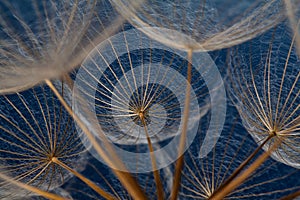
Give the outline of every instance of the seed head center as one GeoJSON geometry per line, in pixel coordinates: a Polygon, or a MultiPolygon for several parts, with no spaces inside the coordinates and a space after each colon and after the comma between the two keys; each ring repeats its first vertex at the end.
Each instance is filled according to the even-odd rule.
{"type": "Polygon", "coordinates": [[[270,135],[273,136],[277,136],[277,133],[278,131],[276,127],[275,127],[270,131],[270,135]]]}
{"type": "Polygon", "coordinates": [[[150,119],[149,112],[148,110],[143,108],[144,107],[141,107],[135,110],[136,117],[132,118],[134,122],[140,126],[144,126],[150,123],[150,119]]]}
{"type": "Polygon", "coordinates": [[[142,111],[141,109],[138,114],[141,120],[143,120],[145,116],[144,113],[143,109],[142,111]]]}

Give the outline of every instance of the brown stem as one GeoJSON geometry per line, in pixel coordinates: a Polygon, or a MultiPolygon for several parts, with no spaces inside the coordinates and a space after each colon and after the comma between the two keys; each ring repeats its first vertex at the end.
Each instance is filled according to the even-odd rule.
{"type": "Polygon", "coordinates": [[[263,162],[269,157],[272,152],[273,151],[280,145],[281,141],[279,140],[277,140],[270,148],[269,150],[265,152],[250,165],[242,174],[234,179],[225,186],[224,186],[222,190],[218,190],[218,191],[214,193],[214,196],[209,198],[211,200],[217,200],[222,199],[226,196],[237,187],[241,184],[242,184],[244,180],[248,178],[263,162]]]}
{"type": "Polygon", "coordinates": [[[145,120],[144,121],[144,116],[140,116],[140,118],[143,124],[145,132],[147,139],[149,149],[151,158],[152,166],[154,171],[153,172],[154,178],[156,183],[156,187],[158,200],[162,200],[164,199],[163,186],[161,182],[160,176],[159,174],[159,170],[158,172],[157,167],[154,152],[153,154],[154,150],[148,132],[145,120]]]}
{"type": "Polygon", "coordinates": [[[282,198],[279,200],[290,200],[294,199],[299,196],[300,196],[300,190],[298,191],[297,191],[282,198]]]}
{"type": "Polygon", "coordinates": [[[191,79],[192,73],[191,75],[192,69],[192,49],[190,49],[187,56],[188,58],[187,78],[187,82],[186,93],[184,109],[184,115],[182,133],[180,138],[180,142],[178,152],[179,157],[176,164],[175,173],[173,183],[173,189],[171,195],[171,200],[176,200],[177,198],[180,186],[181,178],[181,173],[183,166],[184,160],[184,156],[183,156],[186,139],[188,122],[190,106],[190,97],[191,87],[190,82],[191,84],[191,79]]]}
{"type": "Polygon", "coordinates": [[[59,160],[55,157],[53,157],[52,160],[53,163],[55,163],[60,166],[67,170],[73,174],[95,191],[104,198],[110,200],[116,199],[112,196],[112,195],[103,190],[99,187],[93,182],[68,166],[59,160]]]}
{"type": "Polygon", "coordinates": [[[75,121],[85,134],[97,152],[103,159],[111,168],[114,173],[120,181],[125,188],[134,199],[142,200],[146,200],[147,198],[146,196],[138,184],[134,179],[128,172],[123,172],[126,171],[126,170],[124,165],[120,159],[118,159],[118,157],[115,152],[111,150],[110,146],[106,141],[105,146],[105,147],[110,150],[110,155],[108,156],[103,149],[97,142],[94,137],[94,136],[87,127],[81,120],[72,110],[70,106],[69,106],[61,95],[57,90],[50,80],[46,79],[45,82],[50,88],[57,97],[68,113],[72,116],[75,121]],[[117,169],[115,168],[120,168],[124,170],[124,171],[115,170],[117,169]]]}
{"type": "Polygon", "coordinates": [[[255,150],[246,160],[242,162],[239,166],[230,176],[220,187],[218,187],[210,197],[209,199],[213,199],[215,195],[215,193],[219,193],[218,192],[223,190],[226,185],[228,185],[233,179],[237,177],[237,176],[244,168],[257,154],[262,148],[274,135],[269,135],[265,141],[259,146],[255,149],[255,150]]]}
{"type": "Polygon", "coordinates": [[[13,180],[12,178],[8,177],[5,175],[0,173],[0,178],[3,179],[8,182],[18,187],[34,193],[44,197],[48,199],[59,200],[66,200],[66,199],[58,195],[44,191],[40,189],[23,183],[19,181],[13,180]]]}

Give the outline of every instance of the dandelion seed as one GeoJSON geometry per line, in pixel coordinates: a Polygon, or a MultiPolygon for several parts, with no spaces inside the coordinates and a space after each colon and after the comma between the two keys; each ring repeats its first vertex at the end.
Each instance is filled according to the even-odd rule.
{"type": "MultiPolygon", "coordinates": [[[[107,191],[115,196],[115,199],[121,200],[126,199],[133,199],[114,175],[109,167],[105,166],[94,158],[91,158],[84,172],[83,173],[88,175],[88,178],[96,182],[103,188],[107,191]]],[[[63,187],[67,192],[71,194],[74,199],[101,199],[101,197],[89,188],[80,183],[76,179],[72,179],[63,187]]],[[[147,173],[137,173],[139,174],[132,173],[131,175],[136,179],[140,186],[146,194],[148,199],[157,199],[156,188],[155,180],[152,172],[147,173]]],[[[162,182],[164,195],[164,199],[168,199],[170,192],[170,188],[172,184],[172,178],[173,178],[171,165],[167,167],[159,170],[162,182]]]]}
{"type": "MultiPolygon", "coordinates": [[[[181,184],[181,191],[179,195],[182,199],[209,199],[234,172],[238,167],[255,149],[256,143],[243,127],[243,126],[236,110],[230,105],[225,125],[222,134],[212,152],[207,157],[199,159],[195,153],[198,152],[198,146],[193,144],[185,156],[185,167],[183,171],[183,176],[181,184]]],[[[299,170],[290,167],[288,168],[283,168],[283,164],[270,159],[267,162],[260,166],[254,174],[243,182],[240,186],[229,193],[224,199],[276,199],[277,197],[293,191],[300,187],[300,183],[296,178],[291,183],[291,180],[299,174],[299,170]]],[[[201,134],[199,133],[199,137],[194,141],[201,140],[201,134]]]]}
{"type": "Polygon", "coordinates": [[[199,1],[195,0],[183,1],[173,1],[169,0],[165,1],[155,1],[149,0],[143,1],[139,1],[139,5],[136,1],[120,0],[110,0],[121,14],[137,27],[152,27],[155,29],[144,29],[143,31],[150,37],[172,47],[184,50],[192,49],[195,51],[210,51],[230,47],[245,41],[251,39],[282,21],[285,14],[285,9],[284,4],[280,1],[274,0],[262,2],[254,1],[220,1],[216,0],[206,1],[205,0],[199,1]]]}
{"type": "MultiPolygon", "coordinates": [[[[72,174],[54,162],[52,158],[56,158],[65,163],[70,167],[80,171],[84,169],[85,165],[84,153],[86,150],[81,141],[82,133],[78,133],[72,118],[64,109],[58,100],[48,87],[39,86],[20,93],[5,96],[1,96],[0,119],[0,128],[1,132],[0,141],[0,163],[1,173],[11,177],[15,180],[41,189],[47,191],[57,188],[70,178],[72,174]]],[[[0,185],[1,195],[6,196],[20,196],[29,195],[28,192],[13,187],[5,181],[1,181],[0,185]]],[[[61,92],[67,99],[70,98],[70,90],[66,85],[57,85],[62,88],[61,92]]],[[[55,82],[59,84],[63,83],[55,82]]]]}
{"type": "Polygon", "coordinates": [[[110,32],[116,30],[114,25],[121,22],[117,18],[116,13],[111,10],[104,1],[67,0],[59,1],[55,0],[45,1],[26,0],[21,2],[11,1],[1,1],[0,6],[1,13],[0,18],[0,93],[9,93],[24,90],[46,79],[58,78],[78,66],[86,56],[86,52],[93,48],[93,43],[102,41],[110,32]],[[109,20],[111,23],[110,27],[106,26],[109,20]],[[110,9],[109,11],[104,9],[110,9]]]}
{"type": "MultiPolygon", "coordinates": [[[[174,143],[178,144],[178,138],[182,132],[183,114],[185,101],[186,73],[187,60],[184,52],[176,52],[172,49],[154,41],[145,36],[138,30],[133,29],[126,32],[119,33],[100,44],[92,51],[83,63],[76,77],[75,87],[88,103],[89,110],[93,111],[98,123],[97,127],[103,131],[112,143],[122,145],[147,145],[150,139],[155,148],[164,148],[171,154],[170,158],[177,158],[174,143]],[[167,140],[171,143],[163,145],[159,143],[167,140]]],[[[214,73],[214,64],[207,54],[200,54],[193,61],[194,65],[192,71],[192,87],[189,119],[188,126],[188,143],[192,141],[193,136],[197,131],[199,120],[211,109],[211,105],[216,103],[212,98],[218,95],[222,101],[222,82],[221,77],[214,73]],[[212,77],[206,78],[209,69],[212,77]]],[[[120,156],[134,172],[151,171],[152,167],[147,163],[150,159],[145,152],[134,149],[132,153],[120,151],[120,156]],[[136,160],[137,152],[142,154],[139,168],[130,165],[136,160]]],[[[81,103],[75,101],[74,111],[85,119],[85,114],[81,110],[81,103]]],[[[221,108],[217,112],[223,112],[225,107],[221,104],[215,107],[221,108]]],[[[212,117],[212,121],[217,120],[222,121],[222,113],[218,118],[212,117]]],[[[161,154],[157,150],[157,158],[161,154]]],[[[173,159],[163,164],[171,163],[173,159]]]]}
{"type": "Polygon", "coordinates": [[[269,32],[251,42],[242,45],[232,52],[231,68],[230,68],[232,84],[232,93],[246,128],[256,141],[260,144],[267,139],[270,140],[263,148],[268,149],[271,144],[280,139],[281,144],[272,155],[273,158],[288,165],[298,168],[300,167],[299,152],[300,154],[299,143],[299,100],[299,78],[300,74],[299,61],[294,44],[294,38],[288,30],[286,24],[282,24],[269,32]]]}

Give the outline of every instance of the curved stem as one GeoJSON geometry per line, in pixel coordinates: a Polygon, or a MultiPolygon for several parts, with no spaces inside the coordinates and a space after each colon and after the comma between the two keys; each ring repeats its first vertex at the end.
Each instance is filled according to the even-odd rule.
{"type": "Polygon", "coordinates": [[[57,164],[58,165],[62,167],[73,174],[95,191],[104,198],[110,200],[116,199],[113,196],[102,189],[98,186],[92,181],[85,177],[81,174],[71,168],[59,160],[58,158],[54,157],[52,158],[52,162],[57,164]]]}
{"type": "Polygon", "coordinates": [[[224,186],[222,190],[218,190],[208,199],[212,200],[215,200],[224,199],[225,195],[226,196],[237,187],[241,184],[265,161],[276,148],[280,145],[281,141],[279,140],[277,140],[270,148],[269,150],[265,152],[248,167],[241,175],[234,179],[225,186],[224,186]]]}
{"type": "Polygon", "coordinates": [[[140,118],[144,127],[145,132],[147,139],[149,149],[151,158],[152,165],[154,178],[156,183],[157,194],[158,200],[162,200],[164,199],[163,186],[161,182],[161,181],[160,177],[159,172],[157,169],[156,160],[155,156],[153,152],[154,152],[153,146],[151,142],[151,140],[149,136],[147,128],[147,124],[146,123],[143,115],[140,115],[140,118]]]}
{"type": "Polygon", "coordinates": [[[297,191],[282,198],[279,200],[290,200],[294,199],[299,196],[300,196],[300,190],[297,191]]]}
{"type": "Polygon", "coordinates": [[[188,58],[187,79],[187,83],[185,100],[184,111],[184,115],[182,133],[180,139],[180,141],[178,151],[179,158],[176,164],[175,173],[173,183],[173,189],[171,195],[171,200],[176,200],[177,198],[180,187],[181,177],[181,172],[183,167],[184,161],[184,156],[183,156],[186,139],[188,122],[190,106],[190,100],[191,84],[190,86],[191,81],[192,73],[191,75],[192,69],[192,55],[193,51],[194,50],[190,49],[187,56],[188,58]]]}
{"type": "Polygon", "coordinates": [[[111,150],[110,145],[106,143],[105,146],[109,151],[110,153],[109,157],[106,153],[104,149],[98,144],[93,135],[88,128],[81,120],[72,110],[70,106],[69,106],[61,95],[57,90],[50,80],[46,79],[45,82],[57,97],[68,113],[72,116],[75,121],[85,134],[97,152],[103,159],[111,168],[114,173],[120,181],[125,188],[134,199],[142,200],[146,200],[147,198],[146,196],[136,181],[130,174],[131,173],[126,172],[125,166],[115,153],[115,152],[111,150]],[[119,167],[120,167],[125,170],[124,171],[120,171],[115,169],[119,167]]]}
{"type": "Polygon", "coordinates": [[[270,139],[273,138],[274,135],[269,135],[265,141],[259,146],[255,149],[255,150],[246,160],[242,162],[239,166],[230,176],[220,187],[218,187],[210,197],[209,199],[213,199],[216,193],[223,190],[233,179],[237,177],[244,168],[255,156],[270,139]]]}
{"type": "Polygon", "coordinates": [[[0,173],[0,178],[18,187],[34,193],[42,196],[48,199],[59,200],[64,200],[66,199],[58,195],[44,191],[35,187],[25,184],[19,181],[13,180],[12,178],[8,177],[5,175],[0,173]]]}

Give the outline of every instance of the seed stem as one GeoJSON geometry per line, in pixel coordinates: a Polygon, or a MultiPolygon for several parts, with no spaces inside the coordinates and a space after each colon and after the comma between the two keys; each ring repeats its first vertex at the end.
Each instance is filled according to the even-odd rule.
{"type": "Polygon", "coordinates": [[[93,182],[68,166],[59,160],[58,158],[54,157],[52,159],[53,164],[54,163],[55,163],[60,166],[67,170],[73,174],[85,183],[91,188],[104,198],[108,200],[111,200],[116,199],[113,196],[102,189],[93,182]]]}
{"type": "Polygon", "coordinates": [[[257,147],[253,153],[244,161],[239,165],[239,166],[230,176],[220,187],[216,189],[212,195],[211,195],[209,199],[214,199],[215,194],[224,189],[231,181],[237,177],[244,168],[255,156],[270,139],[274,137],[274,135],[270,134],[267,138],[261,145],[257,147]]]}
{"type": "Polygon", "coordinates": [[[20,188],[22,188],[26,190],[42,196],[48,199],[59,200],[66,200],[66,199],[58,195],[48,192],[42,190],[35,187],[31,186],[27,184],[25,184],[19,181],[13,180],[12,178],[8,177],[5,175],[0,173],[0,178],[3,179],[8,182],[20,188]]]}
{"type": "Polygon", "coordinates": [[[157,169],[157,167],[156,160],[152,143],[148,133],[147,124],[146,124],[144,116],[145,116],[143,111],[140,111],[139,114],[140,120],[141,120],[144,127],[145,134],[146,134],[148,145],[149,148],[152,165],[154,178],[156,183],[156,187],[158,200],[163,200],[164,198],[163,189],[163,185],[162,185],[160,177],[159,172],[157,169]]]}
{"type": "Polygon", "coordinates": [[[280,144],[281,142],[282,141],[278,140],[269,148],[269,150],[265,152],[252,163],[241,175],[234,179],[226,185],[224,186],[222,190],[218,190],[218,191],[214,193],[215,194],[208,199],[212,200],[217,200],[222,199],[237,187],[241,184],[242,184],[245,179],[247,178],[261,165],[270,155],[280,144]]]}
{"type": "Polygon", "coordinates": [[[184,162],[183,152],[184,153],[186,139],[188,122],[189,117],[190,103],[190,97],[191,87],[190,82],[191,84],[191,79],[192,73],[191,75],[192,69],[192,55],[193,51],[194,50],[190,49],[187,56],[188,60],[187,75],[187,82],[185,98],[184,113],[183,123],[182,134],[181,134],[179,146],[178,151],[178,155],[179,157],[176,164],[175,173],[173,183],[173,189],[171,195],[171,200],[176,200],[177,198],[180,187],[181,178],[181,174],[184,162]]]}
{"type": "Polygon", "coordinates": [[[111,168],[114,173],[118,178],[122,184],[129,193],[134,199],[143,200],[147,200],[146,196],[136,181],[131,175],[130,173],[126,172],[125,166],[112,149],[108,142],[105,143],[105,148],[109,149],[110,155],[107,155],[104,150],[97,142],[94,137],[94,136],[87,127],[81,120],[72,110],[70,106],[69,106],[50,80],[46,79],[45,82],[50,88],[54,93],[65,108],[68,113],[72,116],[75,121],[85,134],[97,152],[103,159],[111,168]],[[124,170],[124,171],[115,170],[117,169],[115,168],[120,168],[124,170]]]}

